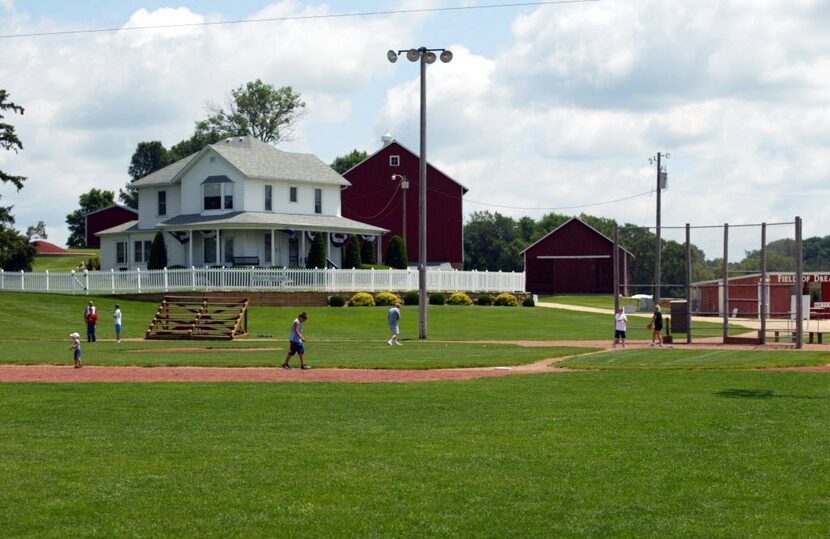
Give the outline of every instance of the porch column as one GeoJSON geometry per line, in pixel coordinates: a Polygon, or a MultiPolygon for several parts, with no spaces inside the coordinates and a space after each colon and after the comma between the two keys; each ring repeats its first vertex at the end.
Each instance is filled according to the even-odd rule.
{"type": "Polygon", "coordinates": [[[272,267],[278,265],[276,264],[275,253],[275,230],[271,228],[270,232],[271,236],[271,261],[272,267]]]}
{"type": "Polygon", "coordinates": [[[300,237],[300,246],[298,258],[298,262],[301,267],[305,267],[305,230],[299,231],[300,237]]]}
{"type": "MultiPolygon", "coordinates": [[[[331,259],[333,260],[332,256],[331,243],[331,233],[326,231],[326,259],[327,259],[324,263],[325,268],[328,268],[328,264],[327,260],[331,259]]],[[[342,266],[342,261],[341,264],[342,266]]]]}
{"type": "Polygon", "coordinates": [[[188,254],[189,258],[186,266],[193,267],[193,246],[194,236],[192,228],[189,232],[189,247],[188,254]]]}
{"type": "Polygon", "coordinates": [[[222,258],[220,248],[221,248],[220,235],[220,230],[216,228],[215,233],[216,258],[215,265],[221,265],[222,258]]]}
{"type": "Polygon", "coordinates": [[[376,238],[377,260],[378,265],[382,265],[383,264],[382,255],[382,238],[379,234],[376,238]]]}

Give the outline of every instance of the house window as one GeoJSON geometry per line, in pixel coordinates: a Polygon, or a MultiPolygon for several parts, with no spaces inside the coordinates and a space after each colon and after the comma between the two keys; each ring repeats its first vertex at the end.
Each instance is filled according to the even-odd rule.
{"type": "Polygon", "coordinates": [[[166,191],[162,190],[157,192],[158,198],[158,216],[166,216],[166,191]]]}
{"type": "Polygon", "coordinates": [[[264,262],[268,263],[272,262],[272,238],[270,232],[266,232],[264,236],[264,262]]]}
{"type": "Polygon", "coordinates": [[[397,167],[400,166],[400,156],[398,155],[390,155],[389,158],[389,166],[393,167],[397,167]]]}
{"type": "Polygon", "coordinates": [[[204,184],[204,197],[203,195],[204,210],[212,210],[221,209],[221,204],[222,188],[221,184],[216,183],[204,184]]]}
{"type": "Polygon", "coordinates": [[[144,263],[148,261],[150,253],[151,241],[148,240],[140,241],[134,241],[134,262],[139,263],[144,263]]]}
{"type": "Polygon", "coordinates": [[[127,246],[127,242],[116,242],[116,263],[120,264],[127,263],[126,256],[127,246]]]}
{"type": "Polygon", "coordinates": [[[265,211],[272,211],[272,185],[265,185],[265,211]]]}
{"type": "Polygon", "coordinates": [[[322,213],[322,190],[318,188],[314,190],[314,209],[315,213],[320,214],[322,213]]]}
{"type": "Polygon", "coordinates": [[[290,194],[289,198],[290,202],[297,202],[297,188],[295,187],[290,187],[290,194]]]}
{"type": "Polygon", "coordinates": [[[224,209],[233,209],[233,199],[234,183],[223,183],[222,187],[224,191],[224,209]]]}
{"type": "Polygon", "coordinates": [[[234,255],[234,242],[233,237],[226,237],[224,240],[224,257],[223,259],[226,264],[233,265],[234,255]]]}

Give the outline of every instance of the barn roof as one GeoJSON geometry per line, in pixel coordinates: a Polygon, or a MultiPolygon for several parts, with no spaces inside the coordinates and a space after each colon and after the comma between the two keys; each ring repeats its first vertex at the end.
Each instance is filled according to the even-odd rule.
{"type": "Polygon", "coordinates": [[[138,216],[138,211],[134,209],[127,206],[116,204],[112,204],[112,205],[84,214],[84,216],[87,216],[114,209],[115,208],[119,208],[125,211],[130,212],[138,216]]]}
{"type": "MultiPolygon", "coordinates": [[[[344,176],[362,165],[372,159],[377,155],[392,145],[397,145],[403,150],[414,156],[419,158],[419,154],[417,154],[401,143],[396,140],[392,140],[390,143],[383,146],[375,152],[359,163],[355,165],[343,173],[344,176]]],[[[440,169],[433,165],[427,160],[427,166],[432,168],[434,170],[462,188],[464,195],[470,190],[467,187],[448,175],[440,169]]]]}
{"type": "MultiPolygon", "coordinates": [[[[613,244],[613,240],[597,230],[577,217],[573,217],[544,236],[519,253],[521,255],[554,234],[567,225],[574,221],[579,223],[607,241],[613,244]]],[[[620,245],[619,248],[627,253],[632,257],[637,258],[631,252],[620,245]]]]}

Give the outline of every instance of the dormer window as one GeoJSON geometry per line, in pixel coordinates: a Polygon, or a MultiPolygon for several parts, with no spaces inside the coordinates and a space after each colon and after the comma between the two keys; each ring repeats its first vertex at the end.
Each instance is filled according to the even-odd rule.
{"type": "Polygon", "coordinates": [[[400,156],[398,155],[390,155],[389,158],[389,166],[392,167],[396,167],[400,166],[400,156]]]}
{"type": "Polygon", "coordinates": [[[203,210],[210,210],[233,209],[233,193],[234,195],[233,182],[226,176],[210,176],[202,183],[203,191],[203,210]]]}

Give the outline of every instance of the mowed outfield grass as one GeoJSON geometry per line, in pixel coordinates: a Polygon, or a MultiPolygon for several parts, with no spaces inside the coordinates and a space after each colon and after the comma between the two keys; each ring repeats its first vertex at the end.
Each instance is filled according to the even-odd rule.
{"type": "Polygon", "coordinates": [[[830,535],[830,459],[829,454],[830,390],[826,376],[802,373],[683,371],[600,371],[414,384],[0,384],[0,530],[13,537],[238,536],[308,537],[335,536],[412,537],[553,537],[557,536],[734,537],[825,537],[830,535]]]}
{"type": "Polygon", "coordinates": [[[830,353],[822,351],[756,350],[662,349],[657,349],[619,349],[614,351],[571,358],[557,362],[557,366],[570,368],[616,370],[693,369],[748,369],[757,368],[830,365],[830,353]]]}
{"type": "MultiPolygon", "coordinates": [[[[428,306],[428,334],[431,340],[608,340],[613,339],[614,321],[611,315],[578,312],[544,308],[457,306],[428,306]]],[[[124,318],[124,338],[142,338],[158,307],[157,303],[106,297],[12,293],[0,293],[0,327],[4,328],[2,338],[45,339],[62,339],[73,330],[85,335],[83,313],[88,299],[94,299],[99,313],[98,336],[103,339],[114,338],[112,315],[116,302],[121,305],[124,318]]],[[[263,337],[287,340],[291,323],[300,311],[306,311],[310,318],[304,326],[307,336],[314,340],[387,340],[386,307],[318,307],[302,308],[250,307],[249,338],[263,337]]],[[[404,306],[402,310],[401,333],[404,339],[418,338],[418,307],[404,306]]],[[[645,328],[647,318],[629,317],[629,339],[650,339],[650,331],[645,328]]],[[[700,328],[719,329],[719,324],[700,324],[700,328]]]]}
{"type": "MultiPolygon", "coordinates": [[[[609,309],[613,310],[614,306],[614,295],[595,295],[587,294],[585,295],[563,295],[541,296],[538,301],[542,302],[557,303],[563,304],[596,308],[609,309]]],[[[638,306],[638,300],[634,299],[621,297],[620,305],[629,305],[638,306]]]]}

